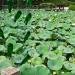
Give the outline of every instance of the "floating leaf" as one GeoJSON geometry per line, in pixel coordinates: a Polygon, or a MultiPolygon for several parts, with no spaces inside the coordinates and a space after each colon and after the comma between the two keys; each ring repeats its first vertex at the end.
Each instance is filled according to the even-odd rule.
{"type": "Polygon", "coordinates": [[[34,49],[29,49],[31,50],[27,53],[32,57],[38,57],[39,55],[39,53],[34,49]]]}
{"type": "Polygon", "coordinates": [[[36,75],[51,75],[49,70],[46,66],[42,65],[35,66],[36,68],[36,75]]]}
{"type": "Polygon", "coordinates": [[[0,56],[0,70],[6,68],[13,65],[11,65],[11,61],[9,61],[5,56],[0,56]]]}
{"type": "Polygon", "coordinates": [[[35,67],[34,67],[31,65],[27,63],[25,64],[24,64],[20,67],[20,71],[21,75],[36,75],[36,71],[35,67]]]}
{"type": "Polygon", "coordinates": [[[63,61],[55,59],[51,59],[53,60],[48,60],[47,66],[48,64],[49,69],[54,70],[60,70],[61,69],[63,65],[63,61]]]}
{"type": "Polygon", "coordinates": [[[70,72],[66,72],[60,75],[75,75],[75,74],[74,74],[70,72]]]}
{"type": "Polygon", "coordinates": [[[67,61],[65,63],[64,61],[64,66],[67,70],[72,71],[73,70],[74,72],[75,68],[75,64],[73,63],[71,63],[67,61]]]}
{"type": "Polygon", "coordinates": [[[23,60],[24,56],[20,54],[21,55],[15,54],[13,54],[12,58],[15,64],[20,64],[23,60]]]}
{"type": "Polygon", "coordinates": [[[14,18],[14,22],[16,22],[20,17],[22,13],[20,10],[16,13],[16,14],[14,18]]]}
{"type": "Polygon", "coordinates": [[[43,61],[40,57],[35,57],[31,59],[31,63],[34,65],[40,65],[44,62],[43,61]]]}
{"type": "Polygon", "coordinates": [[[21,75],[51,75],[49,70],[47,70],[49,69],[45,67],[47,66],[41,65],[35,66],[35,67],[31,65],[26,63],[27,64],[22,65],[20,68],[21,75]]]}
{"type": "Polygon", "coordinates": [[[7,47],[9,43],[13,44],[14,47],[16,45],[16,41],[11,37],[9,37],[6,41],[6,45],[7,47]]]}
{"type": "Polygon", "coordinates": [[[51,38],[51,34],[53,33],[44,29],[39,29],[39,31],[38,35],[40,39],[46,40],[51,38]]]}
{"type": "Polygon", "coordinates": [[[49,52],[49,43],[42,43],[42,44],[36,47],[36,49],[39,54],[43,54],[43,55],[49,52]]]}
{"type": "Polygon", "coordinates": [[[26,17],[24,23],[25,21],[26,26],[30,20],[32,16],[31,12],[30,14],[29,12],[26,17]]]}
{"type": "Polygon", "coordinates": [[[5,52],[6,50],[5,46],[4,45],[0,45],[0,51],[5,52]]]}

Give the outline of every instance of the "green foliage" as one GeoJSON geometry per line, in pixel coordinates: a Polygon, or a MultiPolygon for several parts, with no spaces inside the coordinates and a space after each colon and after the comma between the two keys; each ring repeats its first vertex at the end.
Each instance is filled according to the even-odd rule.
{"type": "Polygon", "coordinates": [[[21,75],[51,75],[49,70],[47,70],[49,69],[45,67],[47,66],[42,65],[36,66],[34,67],[29,64],[24,64],[24,65],[20,67],[21,73],[21,75]]]}
{"type": "Polygon", "coordinates": [[[55,59],[51,59],[53,60],[49,60],[47,64],[48,64],[49,69],[54,70],[60,70],[61,69],[63,65],[63,61],[61,59],[60,62],[57,58],[57,60],[55,59]]]}
{"type": "Polygon", "coordinates": [[[26,17],[24,22],[25,24],[26,26],[30,20],[32,16],[31,12],[30,14],[29,12],[26,17]]]}
{"type": "Polygon", "coordinates": [[[11,66],[11,61],[9,60],[4,56],[0,56],[0,70],[11,66]]]}
{"type": "Polygon", "coordinates": [[[13,0],[7,0],[8,2],[8,7],[9,13],[11,13],[13,6],[13,0]]]}
{"type": "Polygon", "coordinates": [[[25,64],[21,66],[20,69],[21,75],[35,75],[35,71],[36,71],[34,67],[29,64],[25,64]]]}
{"type": "Polygon", "coordinates": [[[18,11],[17,12],[14,18],[14,22],[16,22],[20,17],[22,13],[20,10],[18,11]]]}
{"type": "MultiPolygon", "coordinates": [[[[1,54],[2,52],[5,53],[9,53],[10,61],[7,62],[9,63],[11,60],[15,67],[16,66],[18,66],[19,69],[20,68],[21,75],[54,75],[52,74],[57,73],[57,75],[75,75],[75,41],[75,11],[60,12],[49,11],[41,10],[30,10],[31,15],[30,19],[27,19],[27,24],[26,26],[24,22],[27,16],[27,11],[22,11],[23,15],[22,13],[19,18],[16,22],[12,21],[14,20],[14,15],[16,14],[17,10],[13,11],[12,10],[11,14],[7,14],[7,10],[6,13],[0,12],[1,19],[0,21],[1,35],[0,37],[2,37],[2,32],[3,34],[5,39],[5,43],[0,43],[0,55],[4,55],[6,54],[1,54]],[[69,54],[70,54],[70,56],[66,56],[69,54]]],[[[6,64],[7,67],[9,65],[7,64],[6,64]]],[[[11,65],[13,66],[13,64],[12,63],[11,65]]],[[[8,59],[8,57],[5,58],[8,59]]],[[[4,63],[6,63],[5,60],[4,63]]],[[[3,41],[2,39],[1,41],[3,41]]],[[[0,60],[1,62],[1,58],[0,60]]]]}
{"type": "Polygon", "coordinates": [[[74,6],[73,4],[69,6],[69,9],[74,11],[75,9],[75,4],[74,6]]]}
{"type": "MultiPolygon", "coordinates": [[[[16,43],[16,41],[14,39],[10,38],[9,37],[6,41],[6,46],[8,47],[9,44],[12,44],[14,46],[12,47],[13,46],[9,47],[13,49],[12,51],[11,49],[9,50],[11,54],[13,52],[11,51],[16,52],[24,45],[20,43],[16,43]]],[[[8,49],[7,48],[7,50],[8,50],[8,49]]]]}
{"type": "Polygon", "coordinates": [[[26,41],[26,39],[27,41],[31,33],[29,32],[31,31],[28,31],[25,36],[24,39],[24,44],[26,41]]]}
{"type": "Polygon", "coordinates": [[[50,2],[56,5],[62,5],[67,3],[69,1],[65,0],[45,0],[46,2],[50,2]]]}
{"type": "Polygon", "coordinates": [[[2,29],[0,29],[0,38],[1,36],[4,40],[4,34],[2,29]]]}
{"type": "Polygon", "coordinates": [[[33,6],[32,5],[33,0],[26,0],[26,4],[29,6],[33,6]]]}
{"type": "Polygon", "coordinates": [[[13,44],[9,43],[8,45],[7,52],[8,56],[11,57],[13,52],[13,44]]]}
{"type": "Polygon", "coordinates": [[[29,61],[31,61],[31,64],[36,65],[40,65],[44,62],[43,61],[40,57],[37,57],[33,58],[29,61]]]}
{"type": "Polygon", "coordinates": [[[75,0],[69,0],[67,1],[75,2],[75,0]]]}

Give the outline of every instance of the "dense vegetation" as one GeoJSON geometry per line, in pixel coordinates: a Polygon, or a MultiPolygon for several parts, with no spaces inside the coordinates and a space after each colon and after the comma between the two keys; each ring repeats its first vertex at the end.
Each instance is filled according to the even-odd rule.
{"type": "MultiPolygon", "coordinates": [[[[56,12],[54,11],[47,11],[43,9],[19,9],[20,2],[18,2],[18,9],[14,10],[13,7],[13,0],[8,0],[8,12],[7,9],[3,10],[0,11],[0,70],[7,67],[12,66],[19,68],[21,73],[20,75],[75,75],[75,31],[74,33],[75,29],[75,11],[69,11],[71,10],[65,11],[56,12]]],[[[57,1],[53,0],[49,0],[57,6],[57,5],[61,6],[61,4],[64,5],[64,1],[68,1],[66,0],[62,1],[62,0],[57,1]]],[[[26,0],[26,5],[30,7],[32,6],[32,0],[26,0]]],[[[74,8],[75,6],[74,4],[71,4],[69,7],[70,9],[75,10],[74,8]]]]}
{"type": "Polygon", "coordinates": [[[12,65],[13,66],[20,68],[21,74],[22,75],[52,75],[53,73],[57,73],[57,75],[74,75],[71,73],[74,73],[75,75],[75,31],[75,17],[74,11],[62,12],[46,11],[44,10],[27,10],[25,11],[23,10],[21,15],[19,19],[15,22],[14,19],[14,17],[17,12],[17,9],[15,12],[15,10],[11,12],[11,14],[6,11],[4,11],[0,12],[0,28],[1,28],[0,32],[3,31],[4,36],[3,38],[1,34],[0,36],[1,38],[0,43],[0,69],[7,67],[12,65]],[[25,18],[28,13],[28,11],[32,14],[32,18],[31,19],[28,23],[26,26],[25,19],[25,18]],[[12,54],[12,50],[13,48],[13,52],[12,54]],[[10,50],[11,48],[11,52],[10,50]],[[26,37],[27,36],[29,37],[26,37]],[[6,61],[8,62],[5,62],[6,61]]]}

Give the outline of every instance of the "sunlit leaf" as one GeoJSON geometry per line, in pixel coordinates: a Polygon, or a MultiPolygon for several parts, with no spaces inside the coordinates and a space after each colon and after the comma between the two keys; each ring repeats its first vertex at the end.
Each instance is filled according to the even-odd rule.
{"type": "Polygon", "coordinates": [[[31,59],[31,63],[34,65],[41,65],[43,62],[41,58],[39,57],[35,57],[31,59]]]}

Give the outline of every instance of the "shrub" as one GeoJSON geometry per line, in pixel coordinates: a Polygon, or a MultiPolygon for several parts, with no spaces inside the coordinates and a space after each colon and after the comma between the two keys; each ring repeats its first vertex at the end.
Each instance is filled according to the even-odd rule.
{"type": "Polygon", "coordinates": [[[70,6],[69,4],[69,9],[71,10],[75,10],[75,5],[71,4],[70,6]]]}

